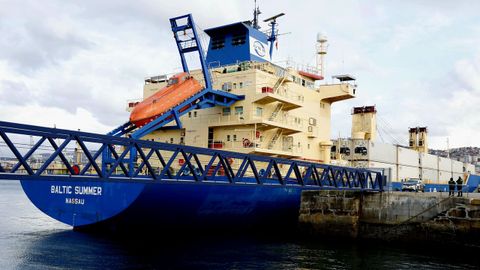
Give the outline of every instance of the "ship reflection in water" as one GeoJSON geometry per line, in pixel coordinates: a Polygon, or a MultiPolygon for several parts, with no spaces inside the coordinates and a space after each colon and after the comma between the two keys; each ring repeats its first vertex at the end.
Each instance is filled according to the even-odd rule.
{"type": "Polygon", "coordinates": [[[118,237],[87,234],[76,232],[44,215],[32,206],[16,181],[0,181],[0,245],[2,249],[0,256],[0,269],[179,269],[318,269],[478,269],[479,264],[475,256],[467,253],[450,250],[434,250],[394,247],[356,243],[337,243],[316,241],[315,243],[296,240],[292,238],[287,239],[283,236],[265,238],[225,237],[200,237],[184,239],[168,239],[147,237],[124,239],[118,237]]]}

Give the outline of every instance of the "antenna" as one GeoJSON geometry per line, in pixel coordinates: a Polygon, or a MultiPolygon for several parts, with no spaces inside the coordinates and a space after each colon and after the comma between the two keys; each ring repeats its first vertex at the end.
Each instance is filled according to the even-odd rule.
{"type": "Polygon", "coordinates": [[[260,27],[258,23],[258,18],[261,13],[261,12],[258,6],[257,7],[257,2],[258,1],[254,0],[254,14],[253,12],[254,17],[252,23],[253,27],[256,29],[260,29],[260,27]]]}
{"type": "Polygon", "coordinates": [[[272,21],[272,23],[276,23],[276,20],[277,18],[282,16],[286,14],[285,13],[282,13],[278,14],[269,18],[264,20],[264,22],[267,22],[272,21]]]}
{"type": "Polygon", "coordinates": [[[285,15],[285,13],[281,13],[264,20],[264,22],[270,22],[269,25],[271,26],[271,30],[270,37],[267,39],[270,43],[270,51],[269,49],[270,56],[270,60],[272,59],[273,47],[274,43],[277,38],[275,27],[277,25],[276,20],[278,18],[284,15],[285,15]]]}

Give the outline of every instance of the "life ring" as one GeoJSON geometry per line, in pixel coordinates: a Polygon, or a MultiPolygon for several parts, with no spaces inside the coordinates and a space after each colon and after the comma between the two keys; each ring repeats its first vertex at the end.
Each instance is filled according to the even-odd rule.
{"type": "Polygon", "coordinates": [[[250,147],[251,143],[250,140],[245,138],[244,140],[243,138],[243,146],[246,148],[250,147]]]}

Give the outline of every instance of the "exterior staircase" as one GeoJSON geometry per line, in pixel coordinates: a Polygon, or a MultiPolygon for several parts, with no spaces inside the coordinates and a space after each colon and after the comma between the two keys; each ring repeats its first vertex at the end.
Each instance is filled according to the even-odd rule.
{"type": "Polygon", "coordinates": [[[287,77],[283,76],[279,78],[275,84],[273,88],[273,92],[275,93],[277,92],[279,87],[282,85],[286,78],[287,77]]]}
{"type": "Polygon", "coordinates": [[[273,148],[280,137],[282,133],[282,129],[277,129],[276,133],[273,135],[269,142],[267,147],[268,149],[272,149],[273,148]]]}
{"type": "Polygon", "coordinates": [[[282,103],[278,103],[271,115],[270,114],[269,121],[274,121],[278,115],[278,114],[282,109],[284,104],[282,103]]]}

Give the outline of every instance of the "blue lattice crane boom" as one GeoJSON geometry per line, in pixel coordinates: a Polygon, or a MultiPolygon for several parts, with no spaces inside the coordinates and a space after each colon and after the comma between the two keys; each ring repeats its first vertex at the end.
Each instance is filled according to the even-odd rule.
{"type": "Polygon", "coordinates": [[[173,33],[181,59],[182,65],[184,72],[189,72],[188,64],[185,57],[185,53],[197,52],[200,62],[205,83],[205,88],[210,89],[212,88],[212,84],[210,74],[206,64],[204,52],[201,44],[194,20],[191,14],[184,15],[170,19],[171,28],[173,33]]]}
{"type": "MultiPolygon", "coordinates": [[[[161,114],[150,116],[144,124],[140,126],[131,120],[111,131],[108,135],[118,136],[122,136],[128,133],[131,138],[139,139],[152,132],[162,128],[167,129],[178,129],[182,128],[180,117],[193,110],[208,108],[216,106],[230,106],[237,101],[244,99],[244,95],[237,95],[213,89],[210,74],[205,59],[204,53],[196,27],[194,20],[191,14],[170,18],[170,24],[181,60],[183,71],[188,75],[182,77],[188,80],[194,80],[193,78],[189,78],[190,70],[188,62],[186,58],[186,53],[198,53],[205,85],[204,89],[183,100],[178,100],[179,103],[174,106],[162,110],[161,114]],[[175,126],[164,127],[171,122],[176,122],[175,126]]],[[[108,148],[104,150],[102,169],[107,170],[108,164],[114,163],[114,158],[108,148]]],[[[148,102],[152,104],[143,104],[147,107],[157,104],[161,107],[162,99],[168,100],[169,96],[165,95],[157,100],[147,99],[141,103],[148,102]]],[[[182,85],[173,86],[168,85],[157,93],[169,91],[176,86],[176,91],[186,91],[191,89],[182,89],[182,85]]],[[[132,148],[129,159],[130,167],[133,167],[137,156],[136,150],[132,148]]],[[[177,85],[182,83],[177,81],[177,85]]],[[[132,110],[131,119],[134,112],[132,110]]]]}

